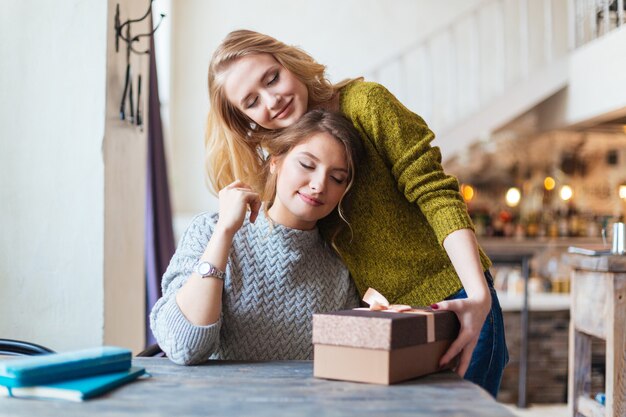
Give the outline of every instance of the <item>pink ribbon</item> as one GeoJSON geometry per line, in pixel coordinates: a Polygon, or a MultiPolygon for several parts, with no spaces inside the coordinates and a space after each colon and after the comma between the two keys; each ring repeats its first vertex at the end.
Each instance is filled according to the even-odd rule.
{"type": "Polygon", "coordinates": [[[376,311],[406,312],[413,310],[411,306],[407,305],[395,304],[390,304],[388,300],[380,293],[376,290],[372,288],[368,288],[366,292],[363,297],[363,301],[370,305],[369,310],[376,311]]]}
{"type": "Polygon", "coordinates": [[[368,288],[362,299],[370,306],[367,310],[375,311],[392,312],[426,315],[427,324],[427,342],[430,343],[435,341],[435,331],[434,314],[432,310],[426,309],[415,309],[408,305],[394,304],[390,304],[388,300],[383,295],[373,288],[368,288]]]}

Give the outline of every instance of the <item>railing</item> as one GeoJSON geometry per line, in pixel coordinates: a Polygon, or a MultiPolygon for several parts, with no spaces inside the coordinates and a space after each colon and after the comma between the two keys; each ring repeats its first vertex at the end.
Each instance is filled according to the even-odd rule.
{"type": "Polygon", "coordinates": [[[474,9],[423,39],[388,57],[365,74],[367,78],[384,84],[409,108],[424,117],[436,132],[445,133],[480,111],[510,90],[569,55],[570,51],[622,24],[624,20],[624,0],[485,0],[474,9]]]}
{"type": "Polygon", "coordinates": [[[585,44],[606,34],[612,30],[624,24],[624,0],[572,0],[572,8],[575,14],[572,20],[576,23],[572,27],[574,32],[572,38],[574,42],[574,47],[577,48],[585,44]]]}

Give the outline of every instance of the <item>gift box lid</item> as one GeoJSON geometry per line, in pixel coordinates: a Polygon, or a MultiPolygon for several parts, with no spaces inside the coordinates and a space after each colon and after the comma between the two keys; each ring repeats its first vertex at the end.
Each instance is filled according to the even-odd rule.
{"type": "Polygon", "coordinates": [[[455,314],[449,311],[437,311],[427,308],[417,308],[407,312],[373,311],[365,309],[344,310],[313,315],[313,344],[337,345],[373,349],[390,350],[447,339],[455,339],[458,334],[460,325],[455,314]]]}

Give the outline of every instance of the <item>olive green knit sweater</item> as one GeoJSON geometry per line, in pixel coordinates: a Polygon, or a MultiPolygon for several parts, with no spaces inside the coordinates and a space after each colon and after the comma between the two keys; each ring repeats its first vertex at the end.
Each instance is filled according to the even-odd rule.
{"type": "MultiPolygon", "coordinates": [[[[422,118],[408,110],[383,86],[372,82],[354,81],[341,89],[340,110],[355,126],[363,140],[365,155],[358,168],[350,206],[345,211],[352,230],[345,228],[337,238],[336,245],[351,273],[361,296],[369,286],[379,291],[391,302],[415,305],[427,305],[442,300],[460,289],[462,285],[442,245],[447,235],[456,230],[473,227],[455,177],[445,174],[442,169],[440,149],[429,144],[435,137],[422,118]]],[[[480,249],[481,262],[485,270],[492,263],[480,249]]]]}

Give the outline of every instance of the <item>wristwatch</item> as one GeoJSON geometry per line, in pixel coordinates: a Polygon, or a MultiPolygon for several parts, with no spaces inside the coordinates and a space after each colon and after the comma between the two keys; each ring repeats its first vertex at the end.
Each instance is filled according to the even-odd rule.
{"type": "Polygon", "coordinates": [[[195,271],[203,278],[214,277],[219,279],[224,280],[225,275],[225,271],[219,269],[210,263],[205,261],[201,261],[196,264],[195,271]]]}

